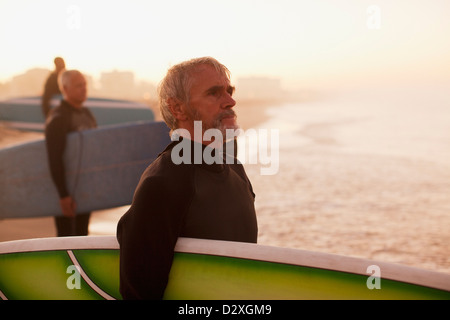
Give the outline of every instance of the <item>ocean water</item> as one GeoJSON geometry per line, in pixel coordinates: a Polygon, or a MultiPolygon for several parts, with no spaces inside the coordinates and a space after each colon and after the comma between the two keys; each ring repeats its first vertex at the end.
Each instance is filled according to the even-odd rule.
{"type": "Polygon", "coordinates": [[[288,247],[368,258],[450,273],[450,95],[447,89],[442,87],[395,88],[352,91],[330,94],[311,101],[277,106],[269,109],[270,120],[258,127],[268,131],[275,129],[279,133],[278,158],[278,170],[273,175],[261,175],[261,168],[268,165],[246,163],[245,167],[255,190],[260,244],[288,247]]]}

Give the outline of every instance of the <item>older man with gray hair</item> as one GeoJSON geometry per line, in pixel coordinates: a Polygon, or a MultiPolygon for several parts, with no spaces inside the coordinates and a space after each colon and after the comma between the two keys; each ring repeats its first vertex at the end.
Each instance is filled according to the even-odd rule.
{"type": "Polygon", "coordinates": [[[251,184],[241,163],[220,162],[210,163],[204,161],[189,161],[180,164],[173,161],[172,153],[176,152],[180,144],[190,146],[190,154],[194,157],[194,150],[211,148],[211,141],[202,140],[202,135],[195,137],[196,123],[201,120],[202,133],[210,129],[221,131],[237,128],[236,115],[233,109],[236,103],[232,96],[234,88],[230,83],[230,73],[226,67],[213,58],[207,57],[186,61],[172,67],[162,81],[159,87],[160,108],[166,123],[173,131],[182,130],[185,134],[172,142],[144,172],[135,193],[132,205],[118,223],[117,236],[120,246],[120,288],[123,299],[163,299],[173,259],[175,245],[179,237],[185,237],[256,243],[258,230],[254,202],[255,197],[251,184]]]}
{"type": "Polygon", "coordinates": [[[63,98],[59,106],[51,110],[46,122],[45,134],[48,159],[51,176],[59,195],[59,200],[61,208],[62,216],[55,216],[55,223],[58,236],[79,236],[88,234],[88,226],[90,217],[90,213],[76,213],[76,204],[73,198],[69,193],[67,186],[63,157],[66,145],[66,138],[68,133],[81,130],[95,128],[97,124],[95,119],[89,110],[82,106],[87,97],[87,89],[86,80],[83,74],[77,70],[68,70],[63,72],[59,75],[58,82],[63,98]]]}

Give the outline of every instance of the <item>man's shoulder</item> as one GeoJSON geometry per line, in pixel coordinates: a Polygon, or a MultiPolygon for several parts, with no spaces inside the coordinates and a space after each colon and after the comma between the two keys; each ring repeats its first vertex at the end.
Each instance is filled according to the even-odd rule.
{"type": "Polygon", "coordinates": [[[161,195],[169,195],[174,198],[187,197],[193,192],[193,171],[194,169],[192,165],[182,165],[184,164],[176,165],[171,159],[171,150],[165,150],[148,166],[142,175],[138,186],[138,190],[145,193],[150,192],[161,195]]]}
{"type": "Polygon", "coordinates": [[[49,115],[50,119],[55,118],[62,117],[69,113],[70,112],[70,108],[69,110],[66,105],[62,100],[57,106],[52,109],[51,110],[49,115]]]}
{"type": "Polygon", "coordinates": [[[66,107],[62,101],[61,103],[50,111],[49,115],[46,120],[45,125],[45,131],[47,134],[52,133],[57,133],[59,134],[68,131],[68,126],[70,119],[70,110],[66,107]]]}
{"type": "Polygon", "coordinates": [[[172,148],[169,147],[159,154],[157,158],[148,166],[143,175],[145,177],[161,177],[165,179],[186,179],[192,175],[193,166],[189,165],[182,164],[176,165],[172,160],[172,148]]]}
{"type": "Polygon", "coordinates": [[[46,124],[45,122],[46,127],[50,127],[56,125],[54,124],[64,122],[65,118],[67,117],[63,108],[62,109],[60,105],[51,110],[47,119],[46,120],[46,124]]]}

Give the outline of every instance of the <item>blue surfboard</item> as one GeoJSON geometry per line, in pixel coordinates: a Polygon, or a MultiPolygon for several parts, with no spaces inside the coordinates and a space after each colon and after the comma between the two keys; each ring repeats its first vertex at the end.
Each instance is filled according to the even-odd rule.
{"type": "MultiPolygon", "coordinates": [[[[96,119],[99,126],[101,126],[139,121],[154,121],[154,113],[147,105],[140,103],[131,101],[95,98],[88,98],[84,104],[93,114],[96,119]]],[[[0,102],[0,122],[5,125],[12,128],[29,131],[36,131],[40,132],[44,131],[45,121],[41,107],[41,97],[32,97],[16,98],[0,102]]],[[[51,101],[51,107],[55,107],[60,103],[61,95],[54,97],[51,101]]]]}
{"type": "MultiPolygon", "coordinates": [[[[86,212],[116,207],[131,204],[132,198],[141,175],[146,168],[170,142],[169,129],[164,122],[142,122],[138,123],[108,126],[101,128],[76,132],[69,134],[65,154],[65,161],[67,181],[67,186],[71,195],[76,199],[78,212],[86,212]]],[[[0,150],[0,218],[14,218],[61,215],[58,193],[51,179],[46,152],[45,139],[5,148],[0,150]]]]}

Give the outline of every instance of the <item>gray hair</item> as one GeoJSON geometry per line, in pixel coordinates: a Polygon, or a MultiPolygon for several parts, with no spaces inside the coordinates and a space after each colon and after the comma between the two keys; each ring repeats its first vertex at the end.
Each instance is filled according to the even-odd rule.
{"type": "Polygon", "coordinates": [[[64,94],[64,87],[69,85],[70,82],[72,78],[75,74],[82,74],[80,71],[76,70],[63,70],[59,73],[58,78],[58,86],[61,92],[64,94]]]}
{"type": "Polygon", "coordinates": [[[189,105],[190,95],[190,91],[192,84],[192,75],[199,66],[204,65],[208,65],[212,66],[221,74],[230,79],[230,71],[222,64],[212,57],[203,57],[189,60],[178,64],[171,67],[162,81],[158,84],[158,94],[160,111],[163,118],[169,128],[173,130],[177,129],[177,122],[170,110],[168,105],[168,101],[170,98],[174,98],[188,105],[189,105]]]}

